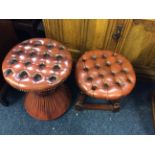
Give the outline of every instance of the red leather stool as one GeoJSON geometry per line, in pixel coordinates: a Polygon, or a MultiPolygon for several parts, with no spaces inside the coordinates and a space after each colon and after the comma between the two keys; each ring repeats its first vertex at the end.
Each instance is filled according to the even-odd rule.
{"type": "Polygon", "coordinates": [[[15,88],[23,91],[28,92],[25,98],[25,108],[28,113],[33,117],[40,120],[46,120],[55,119],[60,116],[66,111],[69,106],[71,97],[67,88],[63,83],[65,79],[69,76],[72,66],[72,59],[71,55],[65,46],[58,42],[50,39],[44,38],[33,38],[35,39],[30,39],[23,42],[17,45],[11,49],[5,58],[2,65],[3,75],[5,79],[11,86],[15,88]]]}
{"type": "Polygon", "coordinates": [[[113,53],[112,51],[104,50],[91,50],[93,51],[88,51],[83,54],[79,59],[76,66],[76,79],[79,86],[81,90],[81,93],[77,100],[75,107],[80,110],[81,109],[92,109],[113,110],[119,110],[120,106],[119,103],[119,99],[127,95],[131,92],[135,85],[136,79],[135,73],[133,68],[129,61],[124,57],[121,55],[117,53],[113,53]],[[85,100],[86,95],[98,99],[103,99],[107,100],[112,104],[94,104],[84,103],[84,98],[85,100]]]}

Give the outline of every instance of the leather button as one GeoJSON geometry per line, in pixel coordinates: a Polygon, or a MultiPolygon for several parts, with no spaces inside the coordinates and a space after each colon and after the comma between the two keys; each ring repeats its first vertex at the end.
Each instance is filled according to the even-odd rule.
{"type": "Polygon", "coordinates": [[[64,50],[66,48],[64,46],[60,46],[59,49],[60,50],[64,50]]]}
{"type": "Polygon", "coordinates": [[[40,74],[35,74],[33,78],[34,81],[37,82],[41,80],[42,78],[40,74]]]}
{"type": "Polygon", "coordinates": [[[32,62],[28,61],[23,64],[27,67],[31,65],[31,63],[32,62]]]}
{"type": "Polygon", "coordinates": [[[92,60],[96,60],[97,56],[96,58],[96,55],[92,55],[91,58],[92,60]]]}
{"type": "Polygon", "coordinates": [[[94,84],[91,89],[92,89],[94,92],[97,88],[94,84]]]}
{"type": "Polygon", "coordinates": [[[104,53],[102,56],[103,59],[106,59],[107,57],[106,53],[105,55],[104,53]]]}
{"type": "Polygon", "coordinates": [[[124,62],[123,61],[118,59],[118,60],[115,61],[120,65],[124,62]]]}
{"type": "Polygon", "coordinates": [[[49,43],[45,46],[49,49],[55,48],[54,47],[54,45],[50,43],[49,43]]]}
{"type": "Polygon", "coordinates": [[[63,56],[61,55],[57,55],[56,58],[57,61],[59,61],[63,59],[63,56]]]}
{"type": "Polygon", "coordinates": [[[95,64],[95,68],[98,69],[100,69],[100,65],[99,64],[95,64]]]}
{"type": "Polygon", "coordinates": [[[93,78],[91,77],[87,77],[87,79],[85,79],[89,82],[92,82],[93,78]]]}
{"type": "Polygon", "coordinates": [[[19,56],[22,55],[23,55],[23,54],[22,50],[18,50],[14,53],[19,56]]]}
{"type": "Polygon", "coordinates": [[[90,70],[86,67],[85,67],[82,69],[86,72],[88,72],[90,70]]]}
{"type": "Polygon", "coordinates": [[[116,81],[116,84],[120,87],[121,87],[125,84],[121,81],[116,81]]]}
{"type": "Polygon", "coordinates": [[[39,64],[39,69],[43,69],[47,66],[43,63],[39,64]]]}
{"type": "Polygon", "coordinates": [[[37,56],[35,52],[31,52],[29,55],[30,58],[33,58],[37,56]]]}
{"type": "Polygon", "coordinates": [[[49,55],[46,51],[43,56],[44,59],[46,59],[50,58],[50,53],[49,55]]]}
{"type": "Polygon", "coordinates": [[[18,76],[19,79],[24,79],[28,77],[28,73],[25,71],[21,71],[18,76]]]}
{"type": "Polygon", "coordinates": [[[103,86],[104,90],[105,89],[109,88],[109,84],[108,83],[104,83],[103,86]]]}
{"type": "Polygon", "coordinates": [[[61,69],[59,65],[57,63],[55,66],[54,64],[53,70],[56,71],[60,70],[61,69]]]}
{"type": "Polygon", "coordinates": [[[9,64],[13,65],[18,63],[19,62],[15,59],[11,59],[9,62],[9,64]]]}
{"type": "Polygon", "coordinates": [[[116,71],[112,70],[111,73],[113,75],[117,74],[116,73],[116,71]]]}
{"type": "Polygon", "coordinates": [[[98,76],[101,78],[105,77],[104,76],[104,75],[100,73],[98,76]]]}
{"type": "Polygon", "coordinates": [[[123,73],[127,74],[128,73],[128,69],[124,68],[122,70],[123,73]]]}
{"type": "Polygon", "coordinates": [[[5,76],[8,76],[12,74],[14,72],[10,69],[7,69],[4,73],[5,76]]]}
{"type": "Polygon", "coordinates": [[[55,82],[56,81],[56,77],[53,75],[49,77],[48,80],[50,83],[55,82]]]}
{"type": "Polygon", "coordinates": [[[107,66],[111,66],[111,62],[110,61],[106,61],[105,64],[107,66]]]}
{"type": "Polygon", "coordinates": [[[86,62],[86,58],[85,60],[83,57],[82,62],[86,62]]]}

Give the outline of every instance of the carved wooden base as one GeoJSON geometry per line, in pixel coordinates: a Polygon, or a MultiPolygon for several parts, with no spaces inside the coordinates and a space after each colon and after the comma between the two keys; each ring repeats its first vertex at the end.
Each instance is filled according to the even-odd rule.
{"type": "Polygon", "coordinates": [[[120,107],[119,101],[110,101],[110,103],[108,104],[99,104],[85,103],[85,101],[86,95],[82,93],[81,92],[77,99],[75,106],[75,109],[78,110],[82,110],[86,109],[93,110],[107,110],[115,112],[119,111],[120,107]]]}
{"type": "Polygon", "coordinates": [[[25,108],[28,113],[29,114],[33,117],[40,120],[50,120],[55,119],[59,117],[65,113],[69,106],[70,105],[71,97],[70,93],[68,89],[65,85],[63,85],[61,86],[52,92],[53,91],[50,91],[42,93],[37,93],[33,92],[27,93],[26,97],[25,98],[25,108]]]}

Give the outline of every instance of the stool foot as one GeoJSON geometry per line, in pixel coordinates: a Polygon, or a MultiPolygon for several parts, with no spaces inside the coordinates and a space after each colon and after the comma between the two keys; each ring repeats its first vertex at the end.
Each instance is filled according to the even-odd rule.
{"type": "Polygon", "coordinates": [[[39,93],[31,92],[26,95],[25,100],[25,108],[28,114],[29,114],[33,117],[40,120],[50,120],[55,119],[59,117],[65,113],[69,106],[71,100],[71,96],[67,87],[63,85],[52,92],[52,90],[50,93],[50,91],[46,93],[39,93]]]}
{"type": "Polygon", "coordinates": [[[113,110],[111,111],[115,112],[119,112],[120,108],[120,104],[117,102],[113,104],[113,110]]]}

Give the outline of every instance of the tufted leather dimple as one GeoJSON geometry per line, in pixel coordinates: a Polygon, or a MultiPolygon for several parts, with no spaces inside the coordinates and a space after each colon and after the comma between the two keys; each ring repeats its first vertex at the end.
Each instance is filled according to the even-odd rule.
{"type": "Polygon", "coordinates": [[[49,49],[55,48],[54,47],[54,45],[50,43],[49,43],[45,46],[49,49]]]}
{"type": "Polygon", "coordinates": [[[56,55],[56,60],[58,60],[58,61],[63,59],[63,56],[61,55],[56,55]]]}
{"type": "Polygon", "coordinates": [[[4,71],[4,75],[7,76],[8,76],[14,72],[10,69],[6,69],[8,70],[4,71]]]}
{"type": "Polygon", "coordinates": [[[42,79],[41,75],[37,73],[37,74],[34,75],[33,80],[36,82],[40,81],[42,79]]]}
{"type": "Polygon", "coordinates": [[[10,60],[9,63],[10,65],[17,64],[19,62],[14,58],[10,60]]]}
{"type": "Polygon", "coordinates": [[[112,51],[104,50],[91,50],[93,51],[88,51],[83,54],[79,59],[76,66],[76,78],[80,88],[83,91],[88,95],[96,98],[113,100],[118,99],[125,95],[129,94],[135,85],[136,79],[135,73],[133,68],[129,61],[124,57],[121,55],[117,53],[113,53],[112,51]]]}
{"type": "Polygon", "coordinates": [[[28,73],[25,71],[21,71],[18,75],[19,80],[20,79],[24,79],[28,77],[28,73]]]}
{"type": "Polygon", "coordinates": [[[53,82],[56,81],[56,76],[53,75],[49,77],[48,80],[51,84],[53,82]]]}
{"type": "Polygon", "coordinates": [[[54,40],[46,38],[34,38],[22,42],[13,47],[8,53],[3,62],[2,68],[4,77],[7,82],[14,87],[21,90],[26,91],[42,91],[54,88],[68,77],[70,73],[72,65],[72,59],[71,55],[65,46],[58,42],[54,40]]]}
{"type": "Polygon", "coordinates": [[[24,64],[26,67],[31,65],[31,62],[30,61],[26,61],[24,64]]]}
{"type": "Polygon", "coordinates": [[[39,69],[43,69],[47,66],[43,63],[39,64],[39,69]]]}

